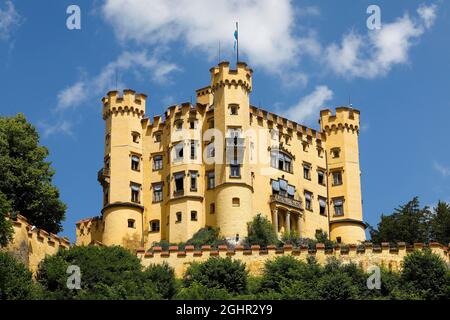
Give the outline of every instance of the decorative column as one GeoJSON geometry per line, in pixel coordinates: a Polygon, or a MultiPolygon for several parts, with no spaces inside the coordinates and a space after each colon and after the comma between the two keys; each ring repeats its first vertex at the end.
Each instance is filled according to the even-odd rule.
{"type": "Polygon", "coordinates": [[[272,212],[272,221],[275,233],[278,234],[278,209],[275,207],[272,212]]]}
{"type": "Polygon", "coordinates": [[[285,224],[285,229],[286,229],[285,231],[289,233],[290,233],[290,212],[288,211],[286,211],[285,224]]]}
{"type": "Polygon", "coordinates": [[[301,236],[301,231],[302,227],[301,222],[302,218],[301,220],[301,215],[299,214],[297,214],[297,228],[298,230],[297,231],[300,238],[301,236]]]}

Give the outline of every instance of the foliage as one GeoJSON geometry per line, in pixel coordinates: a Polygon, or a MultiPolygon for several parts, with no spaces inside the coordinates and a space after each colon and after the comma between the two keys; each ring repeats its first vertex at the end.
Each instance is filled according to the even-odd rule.
{"type": "Polygon", "coordinates": [[[427,299],[450,299],[450,274],[445,262],[437,255],[432,253],[430,250],[419,251],[417,250],[405,257],[403,264],[403,269],[401,273],[400,280],[406,292],[417,294],[420,298],[427,299]]]}
{"type": "Polygon", "coordinates": [[[45,161],[48,155],[48,149],[39,145],[39,136],[36,130],[25,118],[23,114],[19,114],[13,117],[0,117],[0,192],[4,194],[11,204],[12,210],[20,213],[26,217],[30,223],[49,232],[57,233],[63,229],[60,221],[64,220],[66,206],[59,198],[59,190],[51,183],[54,172],[49,161],[45,161]]]}
{"type": "Polygon", "coordinates": [[[9,201],[7,200],[5,195],[0,191],[0,247],[5,246],[7,245],[10,240],[11,240],[13,235],[13,231],[11,222],[8,218],[7,220],[7,215],[11,213],[11,206],[9,201]]]}
{"type": "Polygon", "coordinates": [[[227,245],[227,241],[222,237],[220,237],[220,229],[218,228],[208,226],[203,228],[202,228],[193,235],[193,237],[185,242],[185,245],[192,245],[199,249],[203,245],[209,245],[214,246],[223,245],[227,245]]]}
{"type": "Polygon", "coordinates": [[[79,247],[73,247],[68,250],[59,251],[57,255],[47,257],[41,264],[36,277],[47,293],[47,298],[54,299],[156,299],[161,298],[158,289],[150,279],[158,277],[153,270],[143,273],[138,258],[128,251],[119,247],[108,247],[83,246],[79,247]],[[71,290],[67,288],[67,280],[68,276],[66,272],[69,265],[79,266],[81,271],[81,290],[71,290]]]}
{"type": "Polygon", "coordinates": [[[151,264],[143,273],[143,278],[146,283],[154,283],[156,291],[163,299],[171,299],[175,294],[177,290],[177,284],[175,279],[174,270],[165,262],[162,264],[151,264]]]}
{"type": "Polygon", "coordinates": [[[446,245],[450,243],[450,204],[440,201],[439,201],[437,205],[433,210],[433,214],[430,223],[430,236],[432,241],[435,241],[446,245]]]}
{"type": "Polygon", "coordinates": [[[196,282],[192,282],[188,287],[184,287],[180,289],[180,290],[175,297],[176,300],[228,300],[232,298],[232,296],[227,289],[223,288],[215,287],[209,287],[206,285],[196,282]]]}
{"type": "Polygon", "coordinates": [[[229,257],[225,258],[217,257],[212,257],[202,263],[197,263],[195,262],[190,265],[185,274],[183,280],[184,287],[190,287],[194,283],[198,283],[209,288],[221,288],[232,294],[241,294],[247,291],[248,274],[245,268],[245,264],[238,260],[233,260],[229,257]]]}
{"type": "Polygon", "coordinates": [[[19,262],[9,254],[7,253],[0,252],[0,300],[27,300],[34,299],[39,297],[39,291],[37,286],[32,282],[32,274],[23,264],[19,262]]]}
{"type": "Polygon", "coordinates": [[[373,242],[377,243],[386,242],[401,242],[403,241],[408,243],[423,242],[428,242],[428,238],[429,234],[428,229],[428,225],[430,217],[430,212],[427,207],[421,208],[417,196],[406,204],[396,208],[393,214],[388,216],[382,215],[377,230],[370,227],[370,234],[373,242]]]}
{"type": "Polygon", "coordinates": [[[277,244],[279,241],[271,223],[268,219],[260,214],[259,214],[254,217],[252,221],[248,223],[248,236],[244,240],[245,245],[259,245],[263,248],[273,244],[277,244]]]}

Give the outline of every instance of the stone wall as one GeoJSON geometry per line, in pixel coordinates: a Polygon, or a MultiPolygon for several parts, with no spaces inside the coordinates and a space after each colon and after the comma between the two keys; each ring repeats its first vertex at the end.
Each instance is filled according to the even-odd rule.
{"type": "Polygon", "coordinates": [[[153,247],[147,252],[141,248],[136,252],[144,268],[152,264],[160,264],[166,262],[175,269],[175,276],[181,278],[191,262],[201,262],[205,261],[212,256],[229,257],[240,260],[245,263],[250,274],[255,275],[261,274],[266,261],[284,255],[290,255],[305,262],[308,256],[314,256],[320,264],[324,264],[329,257],[335,257],[339,259],[344,263],[354,262],[365,270],[372,265],[384,266],[392,270],[401,270],[403,259],[406,255],[414,250],[422,250],[427,247],[440,256],[449,264],[449,248],[436,243],[431,243],[428,247],[421,243],[417,243],[412,246],[408,246],[404,243],[398,243],[396,247],[391,247],[388,243],[384,243],[380,246],[375,246],[370,243],[366,243],[360,246],[352,245],[328,250],[324,245],[319,243],[313,251],[306,247],[298,248],[294,248],[290,245],[286,245],[282,248],[277,248],[274,246],[269,246],[267,250],[263,250],[258,246],[253,246],[249,249],[239,246],[232,249],[225,246],[221,246],[217,249],[213,249],[209,246],[203,246],[201,250],[195,250],[193,246],[186,246],[184,251],[179,251],[178,246],[171,246],[168,251],[162,251],[161,247],[153,247]]]}
{"type": "Polygon", "coordinates": [[[68,249],[70,246],[70,242],[67,238],[61,237],[37,228],[29,224],[26,218],[18,214],[16,220],[12,220],[13,224],[14,238],[6,247],[0,250],[8,252],[22,262],[35,274],[38,268],[39,263],[48,255],[53,255],[57,253],[59,249],[68,249]]]}

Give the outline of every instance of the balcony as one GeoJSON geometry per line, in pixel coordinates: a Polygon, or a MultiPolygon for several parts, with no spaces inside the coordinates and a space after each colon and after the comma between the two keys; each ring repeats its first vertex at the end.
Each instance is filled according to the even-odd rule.
{"type": "Polygon", "coordinates": [[[272,203],[276,203],[288,206],[299,210],[303,210],[302,206],[302,202],[299,200],[295,200],[295,199],[279,195],[280,194],[273,194],[272,196],[271,194],[270,202],[272,203]]]}
{"type": "Polygon", "coordinates": [[[108,168],[103,168],[98,171],[98,180],[102,185],[106,183],[110,183],[110,169],[108,168]]]}

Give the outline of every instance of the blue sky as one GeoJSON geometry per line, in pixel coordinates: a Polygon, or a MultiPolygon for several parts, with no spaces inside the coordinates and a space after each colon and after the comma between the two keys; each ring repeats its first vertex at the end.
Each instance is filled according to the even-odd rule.
{"type": "Polygon", "coordinates": [[[235,21],[239,21],[241,58],[254,69],[254,89],[251,98],[253,104],[284,115],[316,128],[320,109],[348,104],[349,97],[354,107],[361,110],[360,152],[364,218],[374,226],[382,213],[391,213],[394,208],[417,195],[423,204],[433,205],[440,199],[450,202],[450,153],[448,121],[450,117],[450,42],[448,36],[450,28],[449,3],[442,1],[290,1],[284,0],[242,1],[134,1],[128,0],[82,1],[2,1],[0,7],[0,115],[13,115],[21,111],[37,127],[42,137],[41,142],[50,149],[50,160],[56,170],[55,181],[68,208],[63,234],[75,241],[75,222],[82,218],[98,215],[101,208],[101,189],[95,177],[102,164],[104,122],[101,118],[101,98],[109,89],[114,89],[116,71],[120,88],[128,87],[148,95],[147,113],[151,116],[162,113],[169,104],[188,101],[195,96],[195,89],[209,84],[209,68],[218,62],[218,43],[221,42],[221,58],[233,61],[233,34],[235,21]],[[81,7],[81,30],[68,30],[66,26],[66,9],[71,3],[81,7]],[[381,30],[368,30],[366,8],[373,3],[381,8],[381,30]]]}

